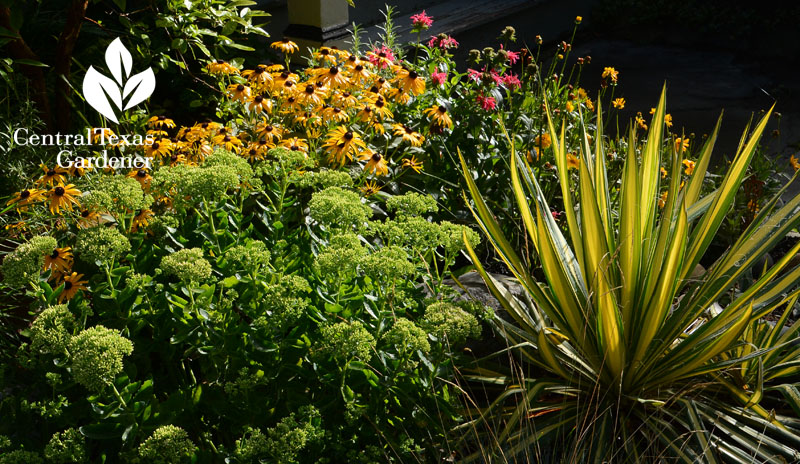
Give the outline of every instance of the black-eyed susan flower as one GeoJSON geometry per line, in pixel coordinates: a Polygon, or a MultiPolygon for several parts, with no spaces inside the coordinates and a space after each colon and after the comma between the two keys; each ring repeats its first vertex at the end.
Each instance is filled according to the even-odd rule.
{"type": "Polygon", "coordinates": [[[243,84],[230,84],[227,88],[228,93],[230,97],[234,100],[239,102],[244,103],[250,98],[251,94],[251,88],[243,84]]]}
{"type": "Polygon", "coordinates": [[[30,189],[25,189],[18,192],[9,200],[6,202],[6,206],[15,205],[17,211],[21,211],[27,208],[28,206],[44,199],[44,190],[32,188],[30,189]]]}
{"type": "Polygon", "coordinates": [[[433,124],[442,127],[453,128],[453,122],[449,115],[446,107],[442,105],[435,105],[424,111],[430,117],[433,124]]]}
{"type": "Polygon", "coordinates": [[[101,223],[101,217],[99,213],[92,211],[88,209],[85,209],[80,212],[80,218],[78,221],[78,228],[84,229],[94,227],[101,223]]]}
{"type": "Polygon", "coordinates": [[[309,146],[307,142],[303,139],[296,137],[286,139],[280,142],[280,146],[287,148],[292,151],[299,151],[304,153],[308,153],[309,146]]]}
{"type": "Polygon", "coordinates": [[[385,158],[379,153],[367,148],[359,154],[359,160],[367,161],[364,167],[364,171],[370,173],[374,173],[379,176],[383,176],[388,174],[388,167],[385,158]]]}
{"type": "Polygon", "coordinates": [[[312,57],[319,62],[321,66],[332,65],[337,63],[338,57],[331,48],[322,46],[318,51],[313,52],[312,57]]]}
{"type": "Polygon", "coordinates": [[[353,94],[349,92],[343,92],[341,93],[337,93],[333,98],[333,104],[342,108],[346,110],[358,106],[359,102],[357,98],[353,94]]]}
{"type": "Polygon", "coordinates": [[[295,95],[296,98],[301,105],[310,105],[314,107],[320,106],[325,95],[324,86],[322,90],[312,83],[308,83],[300,87],[299,91],[295,95]]]}
{"type": "Polygon", "coordinates": [[[268,140],[269,142],[273,142],[282,138],[284,130],[280,126],[274,125],[270,123],[265,119],[264,119],[256,125],[256,133],[260,138],[268,140]]]}
{"type": "Polygon", "coordinates": [[[349,115],[344,111],[340,108],[335,106],[325,105],[321,111],[321,115],[324,122],[328,123],[332,122],[337,123],[341,123],[345,122],[349,120],[349,115]]]}
{"type": "Polygon", "coordinates": [[[285,113],[293,113],[301,110],[302,109],[300,104],[296,97],[290,96],[283,101],[281,105],[281,110],[285,113]]]}
{"type": "Polygon", "coordinates": [[[317,114],[313,112],[308,111],[303,113],[296,115],[293,120],[295,124],[297,124],[307,128],[311,127],[316,126],[322,123],[322,118],[317,114]]]}
{"type": "MultiPolygon", "coordinates": [[[[136,170],[136,169],[129,171],[125,176],[133,178],[141,185],[142,189],[146,191],[149,189],[152,179],[147,169],[143,168],[136,170]]],[[[178,154],[174,156],[179,156],[178,154]]]]}
{"type": "Polygon", "coordinates": [[[60,214],[61,208],[72,211],[74,205],[79,206],[79,201],[75,198],[80,196],[81,192],[72,184],[65,185],[60,184],[49,190],[46,195],[49,198],[50,204],[49,208],[52,214],[60,214]]]}
{"type": "Polygon", "coordinates": [[[359,63],[352,67],[351,72],[351,76],[355,81],[360,82],[369,82],[373,80],[374,75],[367,66],[367,64],[359,63]]]}
{"type": "Polygon", "coordinates": [[[390,93],[390,97],[397,103],[403,105],[407,104],[411,99],[411,94],[400,89],[393,89],[390,93]]]}
{"type": "Polygon", "coordinates": [[[282,40],[274,42],[270,45],[272,48],[280,51],[286,54],[292,54],[298,51],[299,47],[297,44],[286,38],[283,38],[282,40]]]}
{"type": "Polygon", "coordinates": [[[234,74],[238,73],[238,69],[231,64],[223,60],[217,60],[209,62],[206,66],[207,71],[212,74],[225,75],[234,74]]]}
{"type": "Polygon", "coordinates": [[[414,70],[401,69],[397,74],[396,81],[400,89],[405,93],[409,93],[415,95],[421,94],[425,89],[425,80],[414,70]]]}
{"type": "Polygon", "coordinates": [[[237,137],[233,135],[227,134],[220,134],[212,138],[212,143],[217,146],[222,146],[226,150],[231,152],[238,153],[242,146],[242,141],[237,137]]]}
{"type": "Polygon", "coordinates": [[[393,118],[393,114],[390,110],[388,104],[384,98],[379,95],[375,100],[373,104],[374,110],[376,114],[379,119],[389,119],[393,118]]]}
{"type": "Polygon", "coordinates": [[[136,212],[136,213],[132,219],[131,226],[131,232],[137,232],[141,228],[145,227],[150,223],[150,218],[154,216],[154,212],[148,209],[143,209],[136,212]]]}
{"type": "Polygon", "coordinates": [[[264,151],[260,150],[258,144],[249,144],[246,148],[240,152],[241,156],[245,158],[252,163],[264,159],[264,151]]]}
{"type": "Polygon", "coordinates": [[[408,168],[413,170],[417,173],[421,173],[423,169],[423,163],[417,160],[415,156],[410,157],[412,158],[406,158],[402,160],[402,165],[404,168],[408,168]]]}
{"type": "Polygon", "coordinates": [[[403,140],[409,143],[413,146],[417,147],[421,146],[425,138],[423,135],[415,131],[411,128],[406,125],[400,124],[398,123],[393,126],[395,135],[401,136],[403,140]]]}
{"type": "Polygon", "coordinates": [[[568,170],[571,169],[579,169],[580,165],[580,160],[578,157],[571,153],[567,153],[567,166],[568,170]]]}
{"type": "Polygon", "coordinates": [[[273,89],[278,90],[282,89],[286,87],[286,82],[292,82],[292,84],[296,84],[300,78],[297,74],[286,71],[281,72],[276,74],[273,78],[274,80],[273,89]]]}
{"type": "Polygon", "coordinates": [[[66,273],[71,268],[73,261],[73,256],[71,251],[71,247],[64,247],[60,248],[55,248],[50,254],[46,254],[44,258],[44,271],[50,270],[54,272],[66,273]]]}
{"type": "Polygon", "coordinates": [[[377,181],[372,181],[367,180],[361,188],[360,186],[360,190],[365,197],[368,197],[378,193],[382,187],[377,185],[377,181]]]}
{"type": "Polygon", "coordinates": [[[67,171],[59,166],[54,166],[52,169],[43,164],[42,163],[41,168],[45,174],[35,182],[39,185],[52,185],[62,183],[66,181],[66,177],[67,171]]]}
{"type": "Polygon", "coordinates": [[[161,158],[169,155],[173,150],[173,146],[172,141],[168,138],[160,138],[154,140],[149,144],[145,144],[144,149],[145,154],[147,157],[160,159],[161,158]]]}
{"type": "Polygon", "coordinates": [[[335,165],[343,165],[347,159],[352,159],[354,154],[366,148],[366,144],[361,138],[359,134],[344,126],[339,126],[330,132],[322,146],[324,147],[329,156],[329,161],[335,165]]]}
{"type": "Polygon", "coordinates": [[[147,120],[147,126],[155,129],[171,129],[176,127],[174,121],[162,115],[157,116],[153,116],[147,120]]]}
{"type": "Polygon", "coordinates": [[[268,70],[267,66],[263,65],[257,65],[253,70],[245,70],[240,74],[251,83],[261,88],[269,88],[273,82],[273,78],[271,74],[268,70]]]}
{"type": "Polygon", "coordinates": [[[371,105],[372,104],[366,104],[359,110],[355,117],[357,121],[364,122],[368,122],[372,120],[376,115],[376,114],[371,105]]]}
{"type": "Polygon", "coordinates": [[[344,88],[348,83],[348,77],[340,70],[338,66],[332,66],[329,68],[319,68],[316,70],[312,71],[318,81],[322,82],[327,86],[334,88],[344,88]]]}
{"type": "Polygon", "coordinates": [[[271,113],[273,105],[273,101],[268,97],[264,95],[255,95],[250,98],[247,104],[247,108],[251,111],[256,113],[261,112],[271,113]]]}
{"type": "Polygon", "coordinates": [[[65,300],[70,300],[76,296],[79,291],[87,289],[86,285],[89,281],[81,280],[84,276],[83,274],[79,274],[76,272],[72,272],[72,273],[63,277],[63,283],[64,287],[58,299],[59,303],[61,303],[65,300]]]}

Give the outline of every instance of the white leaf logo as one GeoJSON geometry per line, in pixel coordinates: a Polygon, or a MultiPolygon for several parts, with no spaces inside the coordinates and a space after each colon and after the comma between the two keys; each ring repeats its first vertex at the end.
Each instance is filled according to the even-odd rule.
{"type": "Polygon", "coordinates": [[[90,66],[83,80],[83,92],[86,100],[97,112],[118,124],[118,112],[126,111],[144,101],[152,94],[155,88],[155,76],[151,68],[130,77],[133,59],[130,53],[124,46],[118,37],[107,48],[105,54],[106,65],[114,79],[109,78],[90,66]]]}

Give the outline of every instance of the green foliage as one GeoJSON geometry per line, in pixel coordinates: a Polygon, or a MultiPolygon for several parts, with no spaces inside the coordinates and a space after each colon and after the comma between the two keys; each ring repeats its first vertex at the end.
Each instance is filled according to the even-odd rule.
{"type": "Polygon", "coordinates": [[[2,272],[4,280],[9,286],[18,288],[24,286],[32,280],[38,279],[44,265],[44,256],[52,253],[57,246],[57,242],[54,238],[47,236],[35,236],[29,241],[20,245],[3,259],[2,268],[2,272]]]}
{"type": "Polygon", "coordinates": [[[44,450],[44,455],[49,463],[58,464],[78,464],[87,462],[87,455],[85,447],[85,438],[81,435],[79,431],[73,428],[69,428],[61,432],[55,433],[50,440],[44,450]]]}
{"type": "Polygon", "coordinates": [[[189,458],[194,452],[196,447],[189,437],[186,431],[178,427],[171,425],[166,425],[160,427],[153,432],[151,436],[141,443],[138,449],[139,456],[149,462],[160,464],[179,464],[183,462],[189,462],[189,458]]]}

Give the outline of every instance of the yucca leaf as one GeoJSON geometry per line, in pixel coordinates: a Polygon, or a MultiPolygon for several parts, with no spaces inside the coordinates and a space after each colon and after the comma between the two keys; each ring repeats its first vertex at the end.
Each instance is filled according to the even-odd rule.
{"type": "Polygon", "coordinates": [[[689,208],[696,203],[701,191],[708,166],[710,162],[711,156],[718,134],[721,124],[723,114],[721,112],[713,131],[705,143],[700,156],[697,161],[691,178],[687,186],[685,203],[689,208]]]}

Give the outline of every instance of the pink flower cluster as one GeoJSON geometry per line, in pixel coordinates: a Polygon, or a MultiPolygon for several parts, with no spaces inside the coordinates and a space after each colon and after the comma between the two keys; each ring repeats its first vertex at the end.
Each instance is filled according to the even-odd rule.
{"type": "Polygon", "coordinates": [[[444,85],[447,79],[447,73],[443,72],[433,72],[430,76],[432,81],[437,85],[440,86],[444,85]]]}
{"type": "Polygon", "coordinates": [[[444,34],[437,36],[432,36],[428,42],[428,47],[433,48],[447,49],[459,47],[459,43],[453,38],[444,34]]]}
{"type": "Polygon", "coordinates": [[[492,111],[496,109],[496,99],[493,97],[487,97],[482,94],[479,94],[476,99],[477,103],[486,111],[492,111]]]}
{"type": "Polygon", "coordinates": [[[433,18],[427,15],[424,9],[422,12],[411,16],[410,18],[412,22],[413,29],[416,31],[421,31],[430,28],[433,23],[433,18]]]}
{"type": "Polygon", "coordinates": [[[385,45],[381,45],[380,47],[375,46],[372,51],[368,52],[367,55],[368,59],[373,65],[378,67],[379,69],[383,69],[387,68],[395,61],[395,57],[393,52],[390,48],[385,45]]]}
{"type": "Polygon", "coordinates": [[[496,86],[501,86],[501,85],[513,90],[521,87],[521,82],[516,74],[511,73],[505,74],[499,74],[495,69],[488,70],[485,66],[482,70],[468,69],[468,74],[470,79],[477,83],[484,81],[488,82],[490,79],[496,86]]]}

